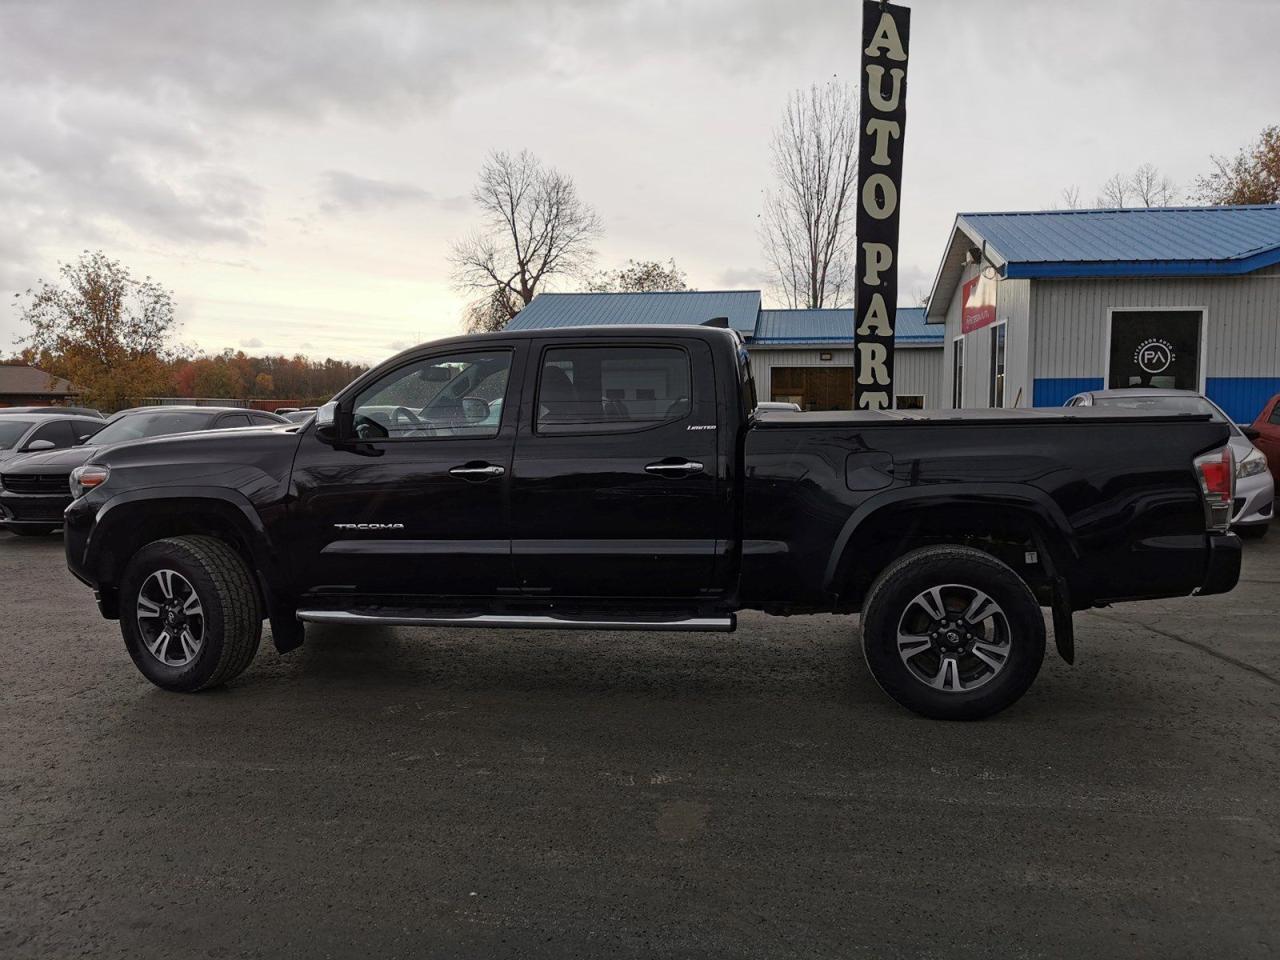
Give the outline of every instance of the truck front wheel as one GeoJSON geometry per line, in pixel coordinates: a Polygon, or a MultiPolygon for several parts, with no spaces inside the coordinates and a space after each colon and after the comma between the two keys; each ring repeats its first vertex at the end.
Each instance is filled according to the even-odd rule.
{"type": "Polygon", "coordinates": [[[240,674],[252,661],[261,639],[261,614],[248,567],[231,547],[214,537],[184,536],[154,541],[141,548],[128,563],[120,587],[120,624],[126,647],[136,666],[149,681],[166,690],[190,692],[220,685],[240,674]]]}
{"type": "Polygon", "coordinates": [[[899,703],[929,718],[956,720],[980,719],[997,713],[1017,701],[1033,683],[1045,655],[1045,624],[1039,605],[1024,581],[1008,566],[989,554],[967,547],[943,545],[916,549],[897,559],[881,573],[866,595],[862,612],[863,651],[871,673],[885,692],[899,703]]]}

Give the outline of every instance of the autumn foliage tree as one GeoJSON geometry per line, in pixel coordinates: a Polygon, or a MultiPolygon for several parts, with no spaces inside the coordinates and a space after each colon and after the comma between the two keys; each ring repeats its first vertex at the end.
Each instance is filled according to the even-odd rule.
{"type": "Polygon", "coordinates": [[[1233,158],[1215,156],[1211,158],[1215,169],[1208,175],[1198,179],[1196,184],[1198,199],[1205,203],[1219,205],[1271,204],[1280,202],[1280,125],[1273,125],[1264,129],[1256,141],[1243,149],[1233,158]]]}
{"type": "Polygon", "coordinates": [[[167,344],[176,324],[172,294],[149,277],[137,281],[126,266],[100,252],[84,252],[77,262],[60,264],[57,280],[43,281],[17,297],[23,301],[21,317],[31,330],[23,340],[23,359],[56,376],[63,377],[82,389],[84,402],[110,409],[125,406],[130,398],[164,392],[171,380],[167,344]]]}
{"type": "Polygon", "coordinates": [[[585,288],[591,292],[612,292],[635,293],[685,291],[690,290],[685,273],[671,259],[666,262],[628,260],[625,266],[613,270],[599,271],[588,280],[585,288]]]}

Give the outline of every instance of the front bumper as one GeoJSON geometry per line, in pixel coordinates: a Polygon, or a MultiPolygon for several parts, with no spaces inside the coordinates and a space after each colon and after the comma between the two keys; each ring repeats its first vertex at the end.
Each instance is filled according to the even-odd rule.
{"type": "Polygon", "coordinates": [[[18,494],[4,489],[0,494],[0,526],[25,525],[61,525],[63,521],[63,512],[72,499],[69,495],[18,494]]]}
{"type": "Polygon", "coordinates": [[[1210,534],[1208,538],[1208,558],[1202,583],[1195,593],[1200,596],[1226,593],[1233,589],[1239,580],[1242,554],[1241,541],[1236,535],[1229,534],[1210,534]]]}
{"type": "Polygon", "coordinates": [[[1238,480],[1233,505],[1232,526],[1262,526],[1270,523],[1274,513],[1275,483],[1269,471],[1264,473],[1238,480]]]}

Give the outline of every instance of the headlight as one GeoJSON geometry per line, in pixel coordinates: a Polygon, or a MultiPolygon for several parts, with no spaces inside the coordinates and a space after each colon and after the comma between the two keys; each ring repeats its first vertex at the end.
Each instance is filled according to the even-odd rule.
{"type": "Polygon", "coordinates": [[[73,499],[82,496],[90,490],[105,483],[109,475],[109,470],[105,465],[87,464],[76,468],[71,473],[69,479],[70,491],[73,499]]]}
{"type": "Polygon", "coordinates": [[[1236,475],[1238,479],[1254,476],[1266,472],[1268,468],[1266,457],[1255,447],[1237,464],[1236,475]]]}

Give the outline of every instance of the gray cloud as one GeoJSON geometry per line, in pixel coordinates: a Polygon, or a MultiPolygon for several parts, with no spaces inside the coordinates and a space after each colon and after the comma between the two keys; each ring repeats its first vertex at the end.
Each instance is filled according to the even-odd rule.
{"type": "Polygon", "coordinates": [[[433,200],[432,193],[413,184],[368,178],[344,171],[330,170],[321,174],[321,209],[327,212],[357,211],[422,203],[433,200]]]}
{"type": "Polygon", "coordinates": [[[745,267],[743,268],[728,268],[719,274],[716,281],[718,285],[727,288],[739,288],[762,289],[768,286],[771,281],[770,275],[763,269],[754,267],[745,267]]]}
{"type": "Polygon", "coordinates": [[[260,339],[256,337],[245,339],[239,340],[239,347],[246,349],[256,349],[264,346],[264,342],[260,339]]]}

